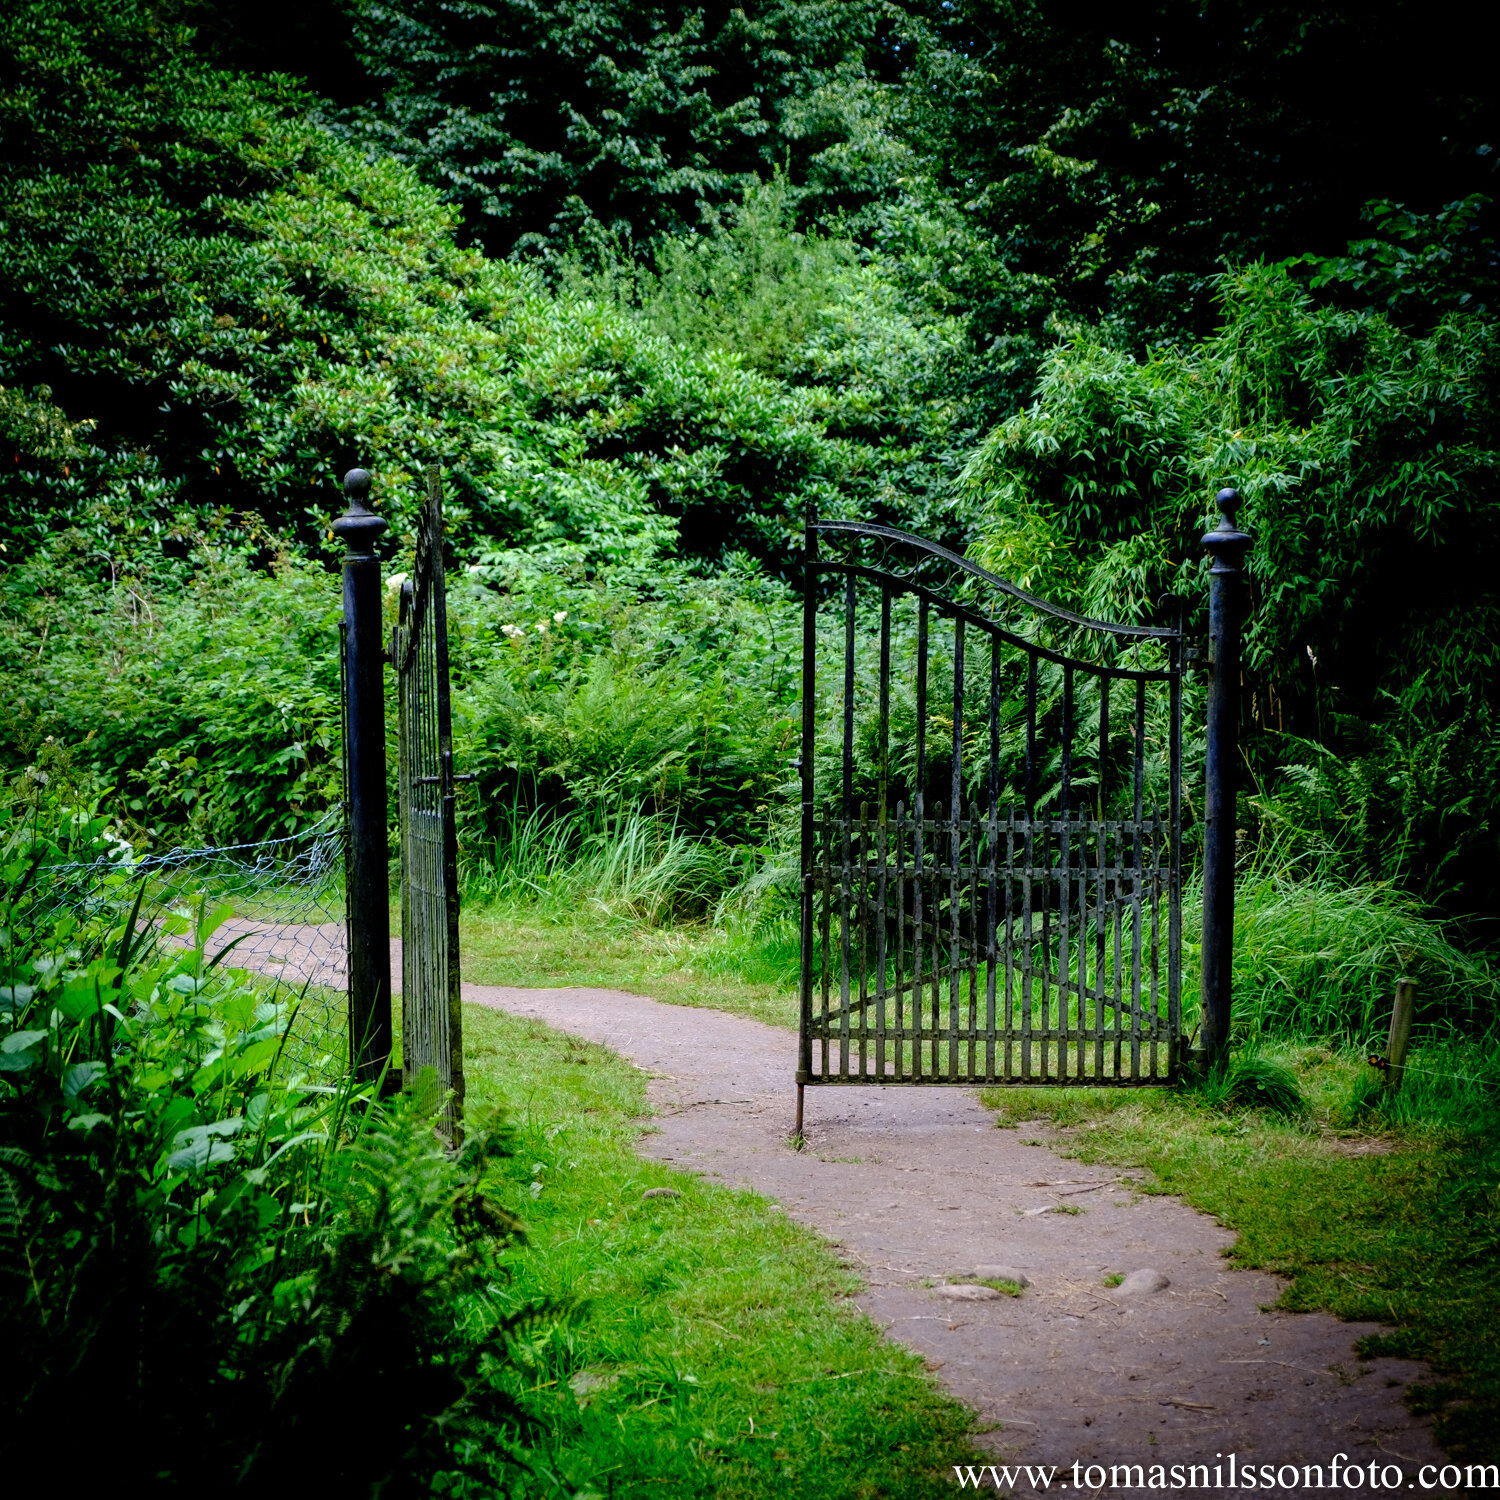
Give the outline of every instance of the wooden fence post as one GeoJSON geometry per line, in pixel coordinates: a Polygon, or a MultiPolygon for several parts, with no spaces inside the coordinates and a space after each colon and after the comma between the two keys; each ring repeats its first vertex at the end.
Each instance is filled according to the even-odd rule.
{"type": "Polygon", "coordinates": [[[1415,982],[1409,979],[1397,980],[1387,1051],[1387,1066],[1385,1072],[1385,1088],[1392,1097],[1400,1090],[1409,1045],[1414,1013],[1415,982]]]}

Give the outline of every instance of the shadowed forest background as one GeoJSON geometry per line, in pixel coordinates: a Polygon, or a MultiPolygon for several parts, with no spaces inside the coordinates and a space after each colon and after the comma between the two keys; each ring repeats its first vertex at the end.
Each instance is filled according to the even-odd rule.
{"type": "Polygon", "coordinates": [[[1246,864],[1295,881],[1341,882],[1386,911],[1443,919],[1484,948],[1497,901],[1496,525],[1495,99],[1453,19],[1407,7],[1147,6],[1063,17],[1044,7],[808,1],[748,7],[48,4],[12,7],[3,29],[0,412],[5,444],[2,755],[18,769],[44,752],[95,778],[134,841],[231,841],[288,832],[322,815],[337,785],[334,517],[344,467],[370,466],[399,572],[423,464],[447,465],[461,761],[479,777],[463,811],[466,859],[483,866],[523,823],[648,814],[695,841],[708,885],[685,898],[700,911],[786,856],[796,670],[791,566],[805,509],[891,523],[957,544],[1036,593],[1100,617],[1143,620],[1173,591],[1202,619],[1207,497],[1235,482],[1253,535],[1242,822],[1246,864]]]}
{"type": "MultiPolygon", "coordinates": [[[[942,540],[1050,601],[1103,618],[1147,622],[1170,593],[1204,633],[1209,498],[1233,483],[1253,542],[1243,701],[1237,1035],[1377,1045],[1398,974],[1418,978],[1422,1043],[1477,1086],[1431,1107],[1477,1132],[1460,1205],[1477,1256],[1496,1243],[1495,1020],[1500,899],[1500,260],[1495,199],[1500,130],[1490,50],[1445,4],[1061,6],[970,0],[751,0],[734,8],[581,0],[504,3],[14,0],[0,17],[0,760],[14,787],[12,821],[84,806],[71,838],[155,847],[261,840],[314,825],[340,797],[337,516],[346,467],[373,471],[387,577],[408,570],[424,466],[445,466],[455,725],[466,902],[514,910],[562,902],[640,931],[723,932],[743,972],[792,983],[800,606],[795,562],[805,512],[886,523],[942,540]]],[[[1202,682],[1187,698],[1187,848],[1200,840],[1202,682]]],[[[934,764],[953,725],[931,723],[934,764]]]]}

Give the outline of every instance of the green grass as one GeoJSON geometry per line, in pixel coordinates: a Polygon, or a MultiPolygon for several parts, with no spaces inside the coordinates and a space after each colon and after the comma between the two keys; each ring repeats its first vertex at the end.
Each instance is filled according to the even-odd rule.
{"type": "Polygon", "coordinates": [[[1430,1360],[1440,1379],[1410,1393],[1417,1408],[1439,1410],[1438,1438],[1459,1457],[1500,1457],[1500,1288],[1495,1274],[1500,1242],[1500,1102],[1500,1069],[1479,1046],[1454,1044],[1416,1054],[1427,1075],[1409,1074],[1402,1096],[1389,1108],[1372,1107],[1366,1067],[1355,1055],[1303,1044],[1264,1049],[1257,1061],[1295,1079],[1306,1108],[1292,1113],[1245,1106],[1218,1081],[1172,1091],[990,1090],[982,1096],[1003,1126],[1049,1124],[1041,1143],[1085,1162],[1149,1168],[1148,1192],[1176,1194],[1238,1233],[1231,1259],[1291,1278],[1279,1306],[1385,1323],[1394,1331],[1366,1340],[1361,1352],[1430,1360]],[[1442,1072],[1465,1072],[1475,1084],[1443,1083],[1442,1072]]]}
{"type": "Polygon", "coordinates": [[[517,1132],[517,1154],[498,1166],[494,1194],[527,1221],[531,1245],[514,1258],[515,1279],[496,1295],[508,1307],[542,1296],[574,1309],[541,1325],[524,1343],[529,1402],[551,1429],[545,1462],[563,1483],[606,1496],[759,1497],[780,1492],[806,1497],[915,1497],[948,1494],[954,1462],[974,1462],[969,1412],[939,1392],[916,1357],[886,1339],[849,1299],[859,1284],[822,1241],[755,1194],[730,1190],[641,1158],[634,1150],[648,1111],[643,1075],[605,1049],[564,1036],[537,1023],[470,1006],[464,1013],[470,1114],[503,1104],[517,1132]],[[672,1187],[679,1197],[642,1198],[655,1187],[672,1187]]]}
{"type": "Polygon", "coordinates": [[[770,1024],[794,1028],[797,1023],[796,982],[797,948],[795,928],[744,923],[653,926],[586,899],[575,907],[549,902],[504,902],[463,909],[460,943],[464,979],[474,983],[534,987],[604,987],[642,993],[665,1003],[705,1006],[746,1015],[770,1024]]]}

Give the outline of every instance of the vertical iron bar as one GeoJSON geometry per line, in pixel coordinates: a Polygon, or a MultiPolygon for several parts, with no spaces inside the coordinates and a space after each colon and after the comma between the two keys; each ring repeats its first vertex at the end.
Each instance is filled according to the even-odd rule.
{"type": "Polygon", "coordinates": [[[1032,941],[1032,875],[1034,863],[1034,814],[1029,814],[1025,823],[1023,862],[1021,874],[1021,946],[1021,1074],[1023,1081],[1031,1081],[1033,1074],[1032,1051],[1032,968],[1033,964],[1032,941]]]}
{"type": "Polygon", "coordinates": [[[1074,732],[1074,704],[1073,669],[1070,663],[1064,665],[1060,786],[1060,809],[1065,815],[1070,807],[1072,756],[1072,743],[1074,732]]]}
{"type": "Polygon", "coordinates": [[[850,927],[852,843],[851,825],[846,802],[844,815],[839,819],[839,1008],[840,1012],[838,1076],[842,1079],[848,1077],[850,1008],[851,1000],[850,927]]]}
{"type": "MultiPolygon", "coordinates": [[[[918,779],[918,788],[914,794],[913,815],[914,837],[912,883],[913,907],[912,945],[913,953],[913,970],[910,993],[913,1048],[913,1078],[918,1079],[923,1075],[921,1050],[924,1028],[924,955],[926,936],[924,928],[925,912],[925,797],[918,779]]],[[[920,719],[918,732],[920,744],[920,719]]]]}
{"type": "MultiPolygon", "coordinates": [[[[1160,1030],[1160,905],[1162,892],[1160,873],[1164,850],[1160,817],[1154,814],[1151,827],[1152,869],[1148,887],[1150,918],[1150,960],[1149,991],[1151,1038],[1151,1071],[1154,1078],[1158,1072],[1158,1034],[1160,1030]]],[[[1169,1013],[1167,1033],[1167,1055],[1168,1077],[1174,1072],[1176,1041],[1169,1013]]]]}
{"type": "Polygon", "coordinates": [[[855,663],[855,618],[856,606],[855,577],[852,572],[847,574],[845,591],[844,694],[842,732],[842,815],[846,825],[853,818],[852,790],[853,766],[855,663]]]}
{"type": "Polygon", "coordinates": [[[805,517],[803,544],[803,600],[802,645],[800,784],[800,856],[801,868],[800,919],[801,948],[799,972],[799,1046],[796,1078],[800,1113],[803,1090],[812,1073],[812,1030],[815,867],[816,861],[814,814],[814,768],[816,721],[816,599],[817,555],[816,512],[810,502],[805,517]]]}
{"type": "Polygon", "coordinates": [[[1091,1036],[1087,989],[1088,915],[1088,870],[1090,841],[1089,824],[1081,808],[1077,814],[1079,864],[1077,882],[1078,927],[1076,992],[1078,1023],[1078,1037],[1076,1067],[1078,1078],[1084,1078],[1087,1071],[1087,1039],[1091,1036]]]}
{"type": "Polygon", "coordinates": [[[1169,1050],[1169,1077],[1176,1078],[1182,1057],[1181,970],[1181,876],[1182,674],[1184,662],[1183,615],[1180,603],[1176,612],[1177,635],[1170,641],[1169,768],[1168,891],[1167,991],[1169,1050]]]}
{"type": "Polygon", "coordinates": [[[894,1023],[895,1071],[898,1081],[907,1077],[905,1021],[906,967],[906,925],[905,800],[897,800],[894,837],[895,842],[896,886],[895,904],[896,914],[896,945],[894,1003],[895,1010],[894,1023]]]}
{"type": "Polygon", "coordinates": [[[1050,957],[1051,925],[1051,820],[1044,816],[1039,823],[1040,843],[1038,865],[1040,871],[1041,921],[1039,978],[1040,982],[1038,999],[1039,1005],[1041,1046],[1039,1076],[1045,1082],[1051,1075],[1051,988],[1050,957]]]}
{"type": "Polygon", "coordinates": [[[996,938],[997,916],[997,863],[999,830],[997,797],[992,780],[986,837],[986,909],[984,947],[986,966],[985,1077],[988,1082],[995,1082],[997,1016],[996,1012],[998,951],[996,938]]]}
{"type": "Polygon", "coordinates": [[[998,951],[996,937],[997,915],[997,865],[999,769],[999,639],[991,633],[989,640],[990,668],[990,734],[988,780],[989,788],[989,817],[987,835],[987,895],[984,949],[986,960],[986,1079],[993,1082],[995,1078],[996,1000],[998,951]]]}
{"type": "Polygon", "coordinates": [[[1070,976],[1071,814],[1064,812],[1060,820],[1058,868],[1059,913],[1058,920],[1058,955],[1057,960],[1059,1023],[1058,1068],[1059,1079],[1067,1076],[1067,1042],[1069,1030],[1070,976]]]}
{"type": "Polygon", "coordinates": [[[1142,1024],[1141,1003],[1143,920],[1143,800],[1145,709],[1145,681],[1137,680],[1135,695],[1133,790],[1133,845],[1131,991],[1132,1078],[1140,1076],[1140,1047],[1142,1024]]]}
{"type": "Polygon", "coordinates": [[[892,596],[890,586],[882,583],[880,629],[878,727],[879,819],[883,823],[888,815],[889,758],[889,704],[892,596]]]}
{"type": "Polygon", "coordinates": [[[963,701],[965,639],[965,622],[961,616],[954,621],[953,695],[953,715],[951,760],[950,913],[948,1052],[948,1071],[950,1079],[956,1079],[959,1071],[959,1011],[961,1000],[961,852],[963,701]]]}
{"type": "Polygon", "coordinates": [[[1036,795],[1036,731],[1038,658],[1028,651],[1028,670],[1026,690],[1025,788],[1025,811],[1028,819],[1033,815],[1036,795]]]}
{"type": "Polygon", "coordinates": [[[1094,930],[1095,943],[1094,968],[1094,991],[1095,1057],[1096,1079],[1104,1078],[1105,994],[1105,943],[1106,830],[1102,822],[1097,824],[1095,844],[1096,850],[1094,930]]]}
{"type": "Polygon", "coordinates": [[[1107,815],[1106,787],[1109,735],[1110,703],[1110,673],[1101,671],[1099,679],[1100,687],[1097,793],[1098,816],[1102,821],[1107,815]]]}
{"type": "Polygon", "coordinates": [[[820,1080],[826,1082],[830,1075],[830,993],[834,960],[832,945],[832,911],[834,898],[833,851],[834,828],[833,803],[825,801],[825,814],[823,824],[823,859],[821,920],[822,958],[820,969],[820,1012],[818,1032],[820,1040],[820,1080]]]}
{"type": "Polygon", "coordinates": [[[445,928],[443,947],[444,971],[435,994],[445,1012],[446,1084],[451,1097],[445,1109],[449,1137],[455,1149],[462,1145],[465,1086],[463,1062],[456,835],[456,803],[453,760],[442,509],[440,469],[435,465],[428,469],[430,560],[428,584],[432,591],[430,615],[433,653],[435,728],[440,797],[438,826],[442,901],[441,914],[434,912],[445,928]]]}
{"type": "Polygon", "coordinates": [[[916,792],[926,792],[926,746],[929,633],[929,604],[923,597],[919,602],[917,648],[916,714],[916,792]]]}
{"type": "Polygon", "coordinates": [[[855,1033],[858,1046],[858,1070],[860,1078],[866,1076],[867,1068],[869,947],[869,802],[862,799],[859,810],[858,851],[858,869],[855,887],[858,912],[859,971],[858,994],[858,1025],[855,1033]]]}
{"type": "MultiPolygon", "coordinates": [[[[912,991],[912,1010],[914,1045],[914,1077],[922,1074],[921,1045],[925,1027],[924,955],[927,939],[925,918],[926,864],[926,747],[929,635],[929,603],[923,596],[919,599],[916,676],[916,764],[913,806],[915,829],[913,870],[914,896],[914,924],[913,939],[915,963],[912,991]]],[[[931,959],[935,968],[937,959],[935,941],[931,959]]],[[[934,910],[933,925],[935,938],[936,914],[934,910]]]]}
{"type": "Polygon", "coordinates": [[[1013,1040],[1014,1036],[1014,972],[1012,895],[1014,882],[1015,807],[1012,803],[1008,805],[1004,886],[1004,1077],[1009,1082],[1014,1076],[1013,1040]]]}
{"type": "Polygon", "coordinates": [[[1125,840],[1123,823],[1115,823],[1113,832],[1114,846],[1112,869],[1113,972],[1112,981],[1114,1017],[1114,1068],[1116,1079],[1120,1077],[1122,1062],[1122,1033],[1125,1011],[1125,987],[1122,946],[1124,913],[1124,891],[1123,870],[1125,862],[1125,840]]]}
{"type": "Polygon", "coordinates": [[[876,825],[875,911],[874,916],[876,948],[875,960],[876,1010],[876,1075],[883,1078],[886,1074],[887,1013],[887,964],[888,837],[889,824],[885,799],[882,792],[879,820],[876,825]]]}
{"type": "Polygon", "coordinates": [[[932,914],[931,923],[932,946],[930,956],[931,990],[929,1022],[931,1045],[929,1064],[931,1074],[935,1080],[941,1073],[941,1053],[942,1039],[941,1010],[942,970],[939,920],[942,912],[940,826],[943,821],[943,804],[940,799],[934,806],[931,820],[934,844],[929,872],[932,914]]]}

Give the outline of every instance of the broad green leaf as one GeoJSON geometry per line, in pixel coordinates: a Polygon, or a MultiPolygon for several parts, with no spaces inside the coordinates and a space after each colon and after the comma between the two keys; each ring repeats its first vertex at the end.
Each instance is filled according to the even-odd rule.
{"type": "Polygon", "coordinates": [[[96,1060],[73,1065],[67,1069],[63,1076],[62,1087],[64,1098],[70,1103],[74,1102],[80,1094],[108,1072],[108,1066],[105,1062],[96,1060]]]}

